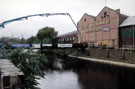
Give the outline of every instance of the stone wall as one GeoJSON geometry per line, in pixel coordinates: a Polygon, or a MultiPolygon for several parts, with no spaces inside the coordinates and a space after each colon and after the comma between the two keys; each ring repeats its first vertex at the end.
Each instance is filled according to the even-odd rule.
{"type": "Polygon", "coordinates": [[[90,48],[86,50],[82,49],[78,49],[77,51],[77,55],[80,56],[85,56],[93,58],[96,58],[108,60],[120,61],[124,62],[135,63],[135,51],[131,50],[122,50],[118,49],[120,50],[113,49],[109,49],[95,48],[90,48]]]}

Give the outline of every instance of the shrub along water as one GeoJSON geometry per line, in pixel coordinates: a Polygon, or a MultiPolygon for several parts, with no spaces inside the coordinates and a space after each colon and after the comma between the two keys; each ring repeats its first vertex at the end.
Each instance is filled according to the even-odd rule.
{"type": "Polygon", "coordinates": [[[44,77],[45,74],[43,70],[45,67],[46,64],[47,66],[47,59],[44,55],[36,53],[34,53],[33,54],[32,49],[28,49],[28,50],[24,52],[23,50],[25,50],[20,48],[12,50],[11,49],[7,50],[3,48],[1,52],[2,52],[2,58],[10,59],[17,67],[21,69],[25,75],[25,79],[24,77],[25,83],[24,81],[25,85],[24,83],[25,87],[25,89],[41,89],[37,87],[38,84],[37,79],[41,78],[39,77],[44,77]]]}
{"type": "Polygon", "coordinates": [[[69,49],[58,49],[54,50],[54,53],[61,56],[68,56],[70,54],[71,50],[69,49]]]}

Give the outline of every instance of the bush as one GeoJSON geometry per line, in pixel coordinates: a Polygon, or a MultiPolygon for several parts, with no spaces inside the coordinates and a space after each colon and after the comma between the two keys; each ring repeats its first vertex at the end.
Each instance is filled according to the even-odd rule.
{"type": "Polygon", "coordinates": [[[64,56],[68,56],[70,54],[71,50],[69,49],[57,49],[59,50],[54,50],[54,51],[57,55],[64,56]]]}
{"type": "Polygon", "coordinates": [[[44,55],[35,53],[32,52],[32,49],[28,49],[28,50],[24,52],[21,50],[24,50],[19,48],[17,49],[11,50],[7,50],[3,49],[2,51],[2,55],[3,59],[5,57],[6,59],[10,59],[17,67],[21,69],[21,70],[25,75],[25,79],[23,80],[25,80],[24,84],[25,82],[24,86],[25,84],[25,89],[40,89],[36,86],[38,85],[37,79],[41,78],[39,77],[44,77],[45,74],[43,70],[44,69],[46,64],[47,64],[47,59],[44,55]]]}

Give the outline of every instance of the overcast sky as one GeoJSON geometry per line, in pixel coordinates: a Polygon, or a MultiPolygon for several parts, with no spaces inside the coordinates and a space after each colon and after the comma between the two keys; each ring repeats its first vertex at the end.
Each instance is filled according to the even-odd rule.
{"type": "MultiPolygon", "coordinates": [[[[78,22],[84,13],[88,13],[88,14],[96,16],[103,8],[105,5],[105,0],[0,0],[0,23],[7,20],[12,19],[23,16],[35,14],[48,13],[70,13],[76,23],[78,22]]],[[[4,27],[6,28],[0,29],[0,37],[4,36],[13,37],[20,37],[23,35],[24,38],[27,38],[33,35],[34,37],[38,31],[40,29],[47,26],[52,27],[54,27],[57,32],[58,30],[59,34],[61,34],[72,31],[76,30],[75,26],[74,25],[68,16],[52,16],[48,17],[34,17],[30,18],[27,20],[13,22],[9,24],[8,24],[4,27]]],[[[107,6],[113,9],[119,9],[123,12],[122,13],[132,16],[135,15],[135,0],[107,0],[107,6]]]]}

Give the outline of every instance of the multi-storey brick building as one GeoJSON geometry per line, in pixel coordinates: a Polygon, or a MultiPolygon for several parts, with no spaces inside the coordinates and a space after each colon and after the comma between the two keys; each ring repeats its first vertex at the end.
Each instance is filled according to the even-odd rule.
{"type": "Polygon", "coordinates": [[[80,20],[77,25],[78,27],[79,32],[80,30],[81,35],[78,34],[79,38],[78,38],[81,43],[88,43],[92,44],[96,46],[101,46],[106,45],[108,47],[115,47],[115,48],[119,47],[119,32],[118,28],[120,25],[127,17],[126,15],[121,14],[119,9],[115,10],[112,9],[107,7],[104,7],[97,16],[94,17],[94,16],[89,15],[85,13],[80,20]]]}

